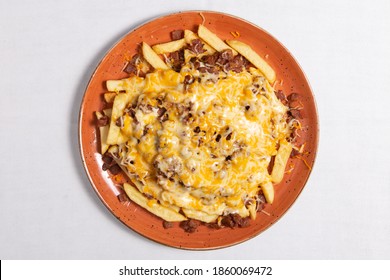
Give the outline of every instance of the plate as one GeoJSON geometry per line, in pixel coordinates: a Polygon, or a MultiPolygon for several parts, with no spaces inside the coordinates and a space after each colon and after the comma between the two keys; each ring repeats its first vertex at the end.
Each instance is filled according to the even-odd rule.
{"type": "Polygon", "coordinates": [[[314,97],[306,77],[297,62],[286,48],[272,36],[264,30],[245,20],[226,14],[207,11],[187,11],[168,15],[155,19],[131,31],[112,47],[99,64],[91,78],[82,101],[79,122],[79,136],[81,157],[88,177],[95,191],[109,211],[123,223],[136,232],[156,242],[178,248],[197,250],[215,249],[235,245],[258,235],[279,220],[294,203],[303,189],[308,179],[315,160],[318,141],[318,117],[314,97]],[[101,168],[102,162],[99,152],[99,140],[94,112],[104,109],[102,95],[105,91],[104,82],[109,79],[120,79],[128,76],[122,70],[126,63],[136,52],[138,44],[143,41],[151,45],[158,43],[170,41],[170,32],[179,29],[188,29],[196,31],[196,26],[202,23],[209,29],[214,32],[222,39],[232,39],[239,34],[238,39],[248,44],[258,53],[264,56],[276,72],[277,78],[275,89],[282,90],[287,94],[294,92],[301,94],[303,107],[301,123],[303,128],[300,140],[305,146],[307,153],[298,159],[290,159],[289,163],[294,165],[292,172],[286,174],[282,182],[275,186],[275,199],[273,204],[267,206],[247,228],[232,228],[213,229],[203,226],[198,227],[197,231],[193,233],[187,233],[177,225],[169,229],[164,229],[160,218],[156,217],[134,203],[123,203],[118,200],[117,195],[123,193],[120,184],[128,180],[123,174],[111,176],[101,168]]]}

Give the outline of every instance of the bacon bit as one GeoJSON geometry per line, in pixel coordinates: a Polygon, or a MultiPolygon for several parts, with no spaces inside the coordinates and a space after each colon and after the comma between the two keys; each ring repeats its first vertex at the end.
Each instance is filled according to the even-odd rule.
{"type": "Polygon", "coordinates": [[[164,229],[168,229],[173,227],[173,223],[171,222],[163,221],[163,225],[164,229]]]}
{"type": "Polygon", "coordinates": [[[240,33],[237,31],[233,31],[235,32],[231,31],[230,34],[235,38],[240,37],[240,33]]]}
{"type": "Polygon", "coordinates": [[[312,170],[312,167],[308,164],[306,160],[300,156],[296,156],[294,157],[303,161],[303,162],[309,170],[312,170]]]}
{"type": "Polygon", "coordinates": [[[122,194],[117,195],[117,197],[119,201],[119,202],[124,203],[129,201],[129,200],[128,196],[124,193],[120,193],[122,194]]]}
{"type": "Polygon", "coordinates": [[[171,32],[171,39],[174,40],[178,40],[183,38],[184,36],[184,30],[175,30],[171,32]]]}

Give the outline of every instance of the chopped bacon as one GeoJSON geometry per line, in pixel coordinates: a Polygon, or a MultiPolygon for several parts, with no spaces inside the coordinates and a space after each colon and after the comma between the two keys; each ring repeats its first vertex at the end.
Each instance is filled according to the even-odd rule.
{"type": "Polygon", "coordinates": [[[287,100],[285,95],[283,91],[281,90],[277,90],[279,91],[275,91],[275,94],[278,99],[285,105],[287,104],[287,100]]]}
{"type": "Polygon", "coordinates": [[[121,169],[119,165],[117,164],[114,165],[109,168],[110,173],[113,173],[111,174],[116,175],[120,173],[121,169]]]}
{"type": "Polygon", "coordinates": [[[113,159],[111,155],[106,153],[106,154],[103,155],[102,158],[103,163],[110,165],[112,164],[113,160],[113,159]]]}
{"type": "Polygon", "coordinates": [[[163,220],[163,225],[164,229],[172,228],[173,227],[173,223],[172,222],[164,221],[163,220]]]}
{"type": "Polygon", "coordinates": [[[302,118],[301,111],[298,109],[291,109],[290,108],[289,113],[292,117],[296,119],[298,118],[302,118]]]}
{"type": "Polygon", "coordinates": [[[230,70],[235,72],[238,73],[242,72],[246,66],[247,63],[245,58],[243,56],[239,55],[236,56],[228,61],[225,68],[229,71],[230,70]]]}
{"type": "Polygon", "coordinates": [[[289,102],[296,101],[299,99],[299,94],[297,93],[291,93],[291,94],[287,96],[287,99],[289,102]]]}
{"type": "Polygon", "coordinates": [[[203,58],[204,63],[211,66],[215,66],[219,56],[219,53],[217,52],[211,55],[205,56],[203,58]]]}
{"type": "Polygon", "coordinates": [[[195,232],[195,231],[200,224],[200,221],[191,219],[187,220],[180,223],[180,227],[184,229],[185,232],[191,233],[195,232]]]}
{"type": "Polygon", "coordinates": [[[235,227],[239,227],[243,228],[244,227],[248,227],[250,223],[248,218],[244,218],[242,217],[238,214],[229,214],[231,215],[224,216],[221,221],[221,224],[226,227],[234,228],[235,227]]]}
{"type": "Polygon", "coordinates": [[[157,112],[158,116],[157,118],[160,122],[164,122],[164,121],[168,120],[169,116],[167,112],[167,109],[163,107],[161,108],[159,108],[157,112]]]}
{"type": "Polygon", "coordinates": [[[183,85],[188,85],[193,83],[194,82],[194,78],[190,75],[186,75],[183,82],[185,84],[183,85]]]}
{"type": "Polygon", "coordinates": [[[194,39],[193,41],[192,39],[190,46],[189,45],[189,50],[190,50],[196,54],[200,54],[206,51],[203,49],[203,45],[200,39],[194,39]]]}
{"type": "Polygon", "coordinates": [[[180,71],[182,66],[184,62],[184,51],[182,50],[178,50],[180,51],[177,51],[170,53],[170,58],[173,69],[178,72],[180,71]]]}
{"type": "Polygon", "coordinates": [[[117,197],[120,203],[121,202],[128,202],[129,200],[128,196],[124,193],[120,193],[122,194],[117,195],[117,197]]]}
{"type": "Polygon", "coordinates": [[[124,69],[123,71],[129,74],[132,74],[137,75],[137,69],[138,71],[137,64],[140,58],[140,56],[139,54],[135,54],[132,58],[128,63],[124,69]]]}
{"type": "Polygon", "coordinates": [[[233,59],[233,53],[231,49],[227,49],[225,50],[220,53],[220,57],[221,59],[229,61],[233,59]]]}
{"type": "Polygon", "coordinates": [[[178,40],[183,38],[184,36],[184,31],[182,30],[175,30],[171,32],[171,39],[174,40],[178,40]]]}

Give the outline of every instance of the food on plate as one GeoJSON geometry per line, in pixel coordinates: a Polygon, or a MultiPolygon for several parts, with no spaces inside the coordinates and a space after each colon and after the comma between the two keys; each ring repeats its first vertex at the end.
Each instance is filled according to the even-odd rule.
{"type": "Polygon", "coordinates": [[[266,203],[272,204],[275,198],[274,185],[282,181],[290,154],[301,150],[294,144],[300,128],[299,118],[300,108],[290,106],[297,100],[297,96],[285,96],[283,92],[274,90],[275,72],[269,64],[247,44],[236,40],[229,40],[225,42],[203,25],[199,25],[197,34],[189,30],[176,30],[172,32],[172,41],[149,46],[146,42],[142,42],[141,53],[134,55],[124,69],[130,77],[120,80],[107,80],[106,85],[108,92],[104,93],[104,98],[110,108],[96,114],[100,132],[101,152],[103,156],[103,169],[116,172],[121,169],[131,181],[122,186],[129,199],[164,220],[164,228],[170,228],[172,222],[178,222],[187,232],[193,232],[201,222],[212,228],[229,227],[247,227],[251,218],[255,219],[266,203]]]}
{"type": "Polygon", "coordinates": [[[245,57],[250,62],[261,71],[268,80],[272,83],[275,81],[276,77],[275,71],[270,67],[268,63],[257,54],[251,47],[244,43],[240,41],[236,40],[226,40],[227,44],[233,48],[239,53],[245,57]]]}

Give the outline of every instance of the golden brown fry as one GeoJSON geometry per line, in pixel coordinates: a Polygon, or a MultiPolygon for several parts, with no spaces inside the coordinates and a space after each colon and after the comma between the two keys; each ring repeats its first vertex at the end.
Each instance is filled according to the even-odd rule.
{"type": "Polygon", "coordinates": [[[143,42],[142,47],[142,52],[145,59],[154,69],[159,69],[166,70],[170,69],[158,55],[147,43],[143,42]]]}
{"type": "Polygon", "coordinates": [[[121,131],[121,129],[116,123],[119,118],[122,117],[124,109],[125,109],[130,99],[130,95],[128,94],[122,93],[124,94],[119,94],[115,97],[112,112],[109,129],[107,139],[107,144],[112,145],[124,143],[129,139],[128,136],[124,135],[121,131]]]}
{"type": "Polygon", "coordinates": [[[212,215],[205,213],[205,212],[192,209],[182,209],[185,215],[189,218],[195,219],[204,222],[209,223],[217,221],[218,215],[212,215]]]}
{"type": "Polygon", "coordinates": [[[280,146],[276,156],[275,157],[274,165],[272,170],[271,177],[273,182],[277,184],[278,183],[282,181],[284,174],[287,162],[292,150],[292,144],[284,140],[280,142],[280,146]]]}
{"type": "Polygon", "coordinates": [[[270,182],[266,182],[262,184],[261,183],[261,188],[267,202],[268,203],[272,204],[274,200],[274,187],[272,183],[270,182]]]}
{"type": "MultiPolygon", "coordinates": [[[[109,145],[107,143],[107,138],[109,127],[108,125],[104,126],[99,127],[100,140],[101,146],[101,154],[104,154],[107,150],[109,147],[109,145]]],[[[98,120],[104,117],[104,115],[100,112],[96,111],[95,114],[98,120]]],[[[107,116],[109,117],[108,114],[107,116]]]]}
{"type": "Polygon", "coordinates": [[[237,51],[232,48],[229,46],[215,34],[202,25],[199,25],[198,32],[198,36],[201,38],[217,51],[222,52],[222,51],[227,49],[231,49],[233,53],[233,55],[237,55],[237,51]]]}
{"type": "Polygon", "coordinates": [[[108,93],[104,93],[104,99],[107,103],[111,103],[113,102],[115,97],[118,94],[115,92],[106,92],[108,93]]]}
{"type": "Polygon", "coordinates": [[[150,200],[147,198],[134,187],[129,184],[124,183],[124,189],[129,198],[134,202],[143,208],[166,221],[171,222],[185,221],[187,218],[179,213],[160,204],[154,199],[150,200]]]}
{"type": "Polygon", "coordinates": [[[157,54],[161,54],[174,52],[179,50],[183,48],[186,44],[186,42],[184,38],[182,39],[169,42],[153,45],[152,48],[157,54]]]}

